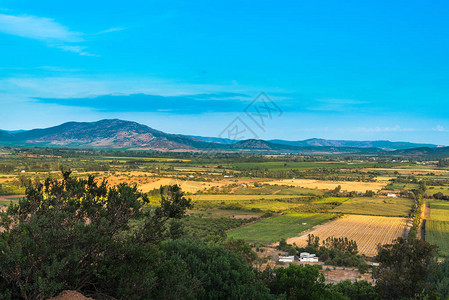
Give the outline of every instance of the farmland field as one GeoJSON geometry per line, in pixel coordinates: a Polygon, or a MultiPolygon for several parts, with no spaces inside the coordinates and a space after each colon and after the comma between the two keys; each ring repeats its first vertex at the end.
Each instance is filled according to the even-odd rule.
{"type": "Polygon", "coordinates": [[[188,181],[178,180],[174,178],[163,178],[153,182],[140,185],[139,184],[139,188],[143,190],[141,191],[147,192],[153,189],[157,189],[162,185],[169,185],[176,184],[180,185],[184,192],[194,193],[204,189],[210,188],[212,186],[221,186],[226,184],[223,182],[210,182],[192,181],[188,181]]]}
{"type": "Polygon", "coordinates": [[[197,201],[230,201],[253,200],[267,200],[284,199],[301,198],[301,196],[285,195],[277,195],[279,194],[271,195],[244,195],[224,194],[198,194],[189,196],[192,200],[197,201]]]}
{"type": "Polygon", "coordinates": [[[240,187],[233,190],[234,195],[235,194],[267,194],[288,195],[309,194],[320,195],[325,194],[321,191],[311,189],[307,189],[295,187],[284,186],[266,185],[262,186],[264,187],[244,188],[240,187]]]}
{"type": "MultiPolygon", "coordinates": [[[[218,197],[210,198],[206,197],[202,200],[193,200],[195,207],[202,208],[227,207],[230,208],[253,209],[267,211],[280,212],[297,208],[303,205],[304,201],[299,198],[297,199],[279,199],[282,197],[277,197],[277,199],[260,199],[264,197],[262,196],[250,198],[252,200],[236,200],[234,195],[224,195],[224,197],[218,197]],[[233,199],[235,200],[228,200],[233,199]]],[[[204,196],[202,195],[193,195],[188,197],[195,199],[198,196],[204,196]]],[[[222,196],[220,195],[211,195],[214,196],[222,196]]],[[[273,196],[272,194],[267,196],[273,196]]]]}
{"type": "Polygon", "coordinates": [[[441,201],[436,200],[432,201],[429,201],[430,207],[430,219],[434,221],[449,221],[449,201],[441,201]]]}
{"type": "Polygon", "coordinates": [[[278,242],[280,239],[294,236],[321,223],[336,217],[336,215],[330,214],[297,213],[289,213],[286,214],[267,219],[262,220],[253,224],[229,231],[227,236],[237,239],[241,239],[252,242],[278,242]]]}
{"type": "Polygon", "coordinates": [[[306,188],[326,190],[332,190],[340,185],[343,190],[348,191],[365,192],[368,190],[378,191],[388,184],[385,182],[362,182],[340,181],[329,181],[309,179],[282,179],[284,180],[272,181],[265,182],[274,185],[274,184],[281,185],[289,185],[297,187],[306,188]]]}
{"type": "MultiPolygon", "coordinates": [[[[358,240],[362,253],[372,253],[375,247],[369,244],[371,237],[373,244],[387,242],[403,233],[404,225],[401,217],[408,215],[412,206],[412,201],[408,199],[377,197],[357,197],[353,192],[379,191],[381,195],[390,192],[383,188],[393,189],[395,193],[416,188],[420,180],[428,180],[428,196],[440,191],[445,195],[449,193],[449,170],[436,167],[436,162],[428,162],[425,166],[407,162],[401,163],[395,158],[380,158],[373,160],[369,158],[351,157],[338,158],[318,156],[311,157],[290,155],[257,155],[231,154],[212,156],[190,153],[154,153],[150,152],[43,149],[10,149],[8,154],[0,156],[0,194],[5,195],[19,195],[24,193],[27,182],[42,182],[48,175],[57,180],[61,178],[60,167],[73,170],[73,176],[83,178],[93,174],[100,181],[105,179],[110,186],[122,183],[134,184],[144,193],[149,192],[150,205],[145,208],[151,210],[160,204],[160,196],[157,190],[160,186],[178,184],[195,206],[187,212],[192,223],[190,229],[202,227],[201,232],[217,232],[208,227],[216,226],[228,231],[229,237],[242,238],[248,241],[267,244],[277,242],[282,238],[298,238],[310,231],[318,231],[327,228],[322,234],[337,234],[358,240]],[[325,224],[321,224],[344,214],[344,218],[325,224]],[[402,174],[406,174],[408,178],[397,179],[402,174]],[[342,191],[333,191],[340,185],[342,191]],[[375,216],[391,216],[391,218],[373,217],[375,216]]],[[[431,206],[432,221],[449,221],[449,202],[432,201],[431,206]]],[[[438,226],[439,244],[444,243],[445,223],[438,226]]],[[[7,205],[11,200],[3,197],[0,205],[7,205]]],[[[429,223],[429,230],[436,224],[429,223]]]]}
{"type": "MultiPolygon", "coordinates": [[[[287,169],[308,170],[320,168],[344,168],[348,169],[363,168],[368,168],[373,167],[378,163],[372,162],[358,162],[354,163],[338,162],[325,162],[327,163],[320,162],[290,162],[286,163],[282,162],[266,162],[262,163],[237,163],[225,165],[232,168],[244,169],[265,168],[272,170],[283,170],[287,169]]],[[[402,164],[394,163],[390,163],[387,165],[392,167],[396,166],[400,166],[402,164]]]]}
{"type": "Polygon", "coordinates": [[[317,203],[342,203],[346,202],[349,198],[343,197],[325,197],[327,198],[320,199],[315,202],[317,203]]]}
{"type": "Polygon", "coordinates": [[[426,220],[425,228],[426,232],[425,238],[429,243],[439,245],[439,255],[442,257],[449,257],[449,221],[443,221],[435,220],[429,219],[431,220],[426,220]]]}
{"type": "Polygon", "coordinates": [[[293,244],[295,243],[299,246],[305,246],[307,243],[307,235],[312,234],[319,237],[322,240],[332,236],[337,237],[346,237],[357,242],[358,246],[359,252],[368,256],[373,256],[377,254],[377,245],[389,243],[398,237],[403,236],[405,231],[406,219],[397,217],[382,217],[374,216],[352,215],[348,215],[341,218],[325,224],[321,225],[314,229],[300,236],[288,239],[287,242],[293,244]]]}
{"type": "Polygon", "coordinates": [[[449,195],[449,186],[445,185],[446,186],[429,186],[428,189],[427,193],[430,194],[434,194],[440,192],[444,195],[447,196],[449,195]]]}
{"type": "Polygon", "coordinates": [[[205,210],[197,209],[193,209],[189,211],[188,215],[193,216],[211,218],[217,218],[226,217],[238,219],[243,219],[258,218],[260,217],[265,213],[261,212],[257,212],[249,210],[241,209],[236,210],[230,209],[226,209],[212,208],[205,210]]]}
{"type": "Polygon", "coordinates": [[[23,196],[24,195],[14,195],[12,196],[0,196],[0,206],[9,206],[11,202],[16,202],[20,200],[23,196]]]}
{"type": "Polygon", "coordinates": [[[372,215],[383,216],[398,216],[407,217],[411,209],[413,204],[413,200],[404,198],[382,198],[360,197],[350,199],[342,204],[332,211],[348,214],[372,215]]]}
{"type": "Polygon", "coordinates": [[[425,240],[432,244],[439,245],[439,255],[442,257],[449,257],[449,201],[444,201],[434,200],[428,202],[430,209],[430,219],[426,219],[425,226],[425,240]]]}
{"type": "Polygon", "coordinates": [[[159,158],[139,157],[115,157],[103,156],[105,157],[100,157],[95,159],[95,160],[104,161],[116,161],[123,162],[139,160],[148,161],[167,162],[176,162],[180,161],[184,162],[188,162],[190,160],[185,159],[163,158],[159,158]]]}

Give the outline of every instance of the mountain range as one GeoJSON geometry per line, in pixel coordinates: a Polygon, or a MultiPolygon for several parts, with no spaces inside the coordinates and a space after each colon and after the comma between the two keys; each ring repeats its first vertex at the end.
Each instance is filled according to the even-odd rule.
{"type": "Polygon", "coordinates": [[[183,149],[189,149],[193,150],[200,148],[207,147],[208,143],[200,140],[181,135],[169,134],[163,132],[135,122],[126,121],[115,119],[107,119],[94,122],[69,122],[53,127],[42,129],[36,129],[14,133],[4,131],[0,131],[0,143],[4,145],[21,146],[49,146],[72,147],[106,148],[143,149],[160,150],[183,149]]]}
{"type": "Polygon", "coordinates": [[[358,141],[311,139],[299,141],[289,141],[277,139],[273,140],[249,140],[237,141],[226,139],[175,134],[169,134],[135,122],[113,119],[107,119],[94,122],[69,122],[49,128],[41,129],[10,131],[0,130],[0,145],[9,146],[34,146],[59,147],[108,148],[142,150],[177,151],[206,151],[213,148],[222,151],[273,152],[292,153],[395,153],[402,155],[410,154],[415,155],[429,155],[433,153],[444,153],[449,151],[447,147],[441,147],[431,144],[420,144],[404,142],[378,141],[358,141]]]}
{"type": "MultiPolygon", "coordinates": [[[[336,140],[330,140],[315,138],[297,141],[292,141],[277,139],[267,140],[270,142],[275,144],[279,144],[300,147],[308,147],[312,146],[317,147],[343,147],[366,148],[380,148],[386,150],[397,150],[424,147],[434,148],[439,146],[432,144],[413,143],[407,142],[392,142],[387,140],[367,141],[336,140]]],[[[224,138],[212,137],[190,136],[207,142],[223,143],[230,144],[235,144],[241,141],[237,140],[232,140],[224,138]]]]}

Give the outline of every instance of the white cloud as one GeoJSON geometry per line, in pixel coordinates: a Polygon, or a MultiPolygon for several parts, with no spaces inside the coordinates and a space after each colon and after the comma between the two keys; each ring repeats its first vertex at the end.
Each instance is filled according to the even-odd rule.
{"type": "Polygon", "coordinates": [[[357,109],[361,105],[367,102],[357,100],[349,99],[340,99],[332,98],[330,99],[318,99],[310,103],[310,102],[306,104],[306,108],[313,111],[339,111],[337,112],[352,110],[357,109]]]}
{"type": "Polygon", "coordinates": [[[437,125],[434,129],[433,127],[433,131],[444,132],[446,131],[444,127],[440,125],[437,125]]]}
{"type": "Polygon", "coordinates": [[[117,32],[122,31],[127,29],[123,27],[113,27],[99,32],[98,31],[97,35],[109,33],[113,32],[117,32]]]}
{"type": "Polygon", "coordinates": [[[401,127],[398,125],[397,125],[393,127],[371,127],[373,128],[361,127],[356,129],[357,132],[412,132],[416,130],[413,128],[405,128],[401,127]]]}
{"type": "Polygon", "coordinates": [[[83,56],[97,56],[99,55],[92,54],[84,50],[88,47],[83,46],[69,45],[55,45],[54,47],[61,49],[65,51],[76,53],[83,56]]]}
{"type": "MultiPolygon", "coordinates": [[[[71,30],[65,26],[57,22],[52,19],[28,15],[24,15],[16,16],[14,15],[0,14],[0,32],[8,34],[41,41],[46,43],[50,47],[61,49],[61,50],[78,54],[84,56],[98,56],[85,51],[87,47],[74,44],[75,43],[83,42],[85,34],[71,30]]],[[[111,28],[110,32],[119,30],[111,28]]]]}
{"type": "MultiPolygon", "coordinates": [[[[131,78],[111,79],[107,76],[97,76],[93,78],[65,77],[17,77],[0,79],[0,93],[11,95],[28,97],[70,98],[107,95],[124,95],[141,93],[146,94],[152,94],[164,96],[180,96],[192,94],[213,93],[226,91],[228,92],[256,94],[258,91],[250,87],[237,89],[224,85],[193,84],[155,78],[131,78]]],[[[0,96],[0,103],[4,100],[0,96]]]]}
{"type": "Polygon", "coordinates": [[[54,21],[53,19],[27,15],[16,16],[12,15],[0,14],[0,32],[17,36],[49,42],[79,42],[83,41],[82,34],[83,33],[71,31],[66,27],[54,21]]]}

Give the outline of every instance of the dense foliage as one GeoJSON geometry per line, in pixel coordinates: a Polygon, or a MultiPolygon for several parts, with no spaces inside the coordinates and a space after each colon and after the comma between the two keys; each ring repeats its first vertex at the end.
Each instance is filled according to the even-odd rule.
{"type": "Polygon", "coordinates": [[[334,291],[326,286],[324,276],[319,271],[317,267],[309,265],[301,266],[292,264],[287,268],[277,268],[273,270],[269,269],[264,272],[264,279],[267,285],[273,294],[284,297],[287,299],[303,299],[307,300],[328,299],[345,299],[343,295],[334,291]]]}
{"type": "Polygon", "coordinates": [[[419,239],[412,239],[406,240],[402,238],[398,238],[394,243],[381,246],[378,251],[377,260],[381,265],[373,271],[373,276],[376,280],[376,286],[381,297],[387,299],[394,299],[412,297],[425,291],[429,293],[433,292],[433,285],[429,282],[428,277],[432,275],[432,268],[436,266],[437,251],[437,247],[419,239]]]}
{"type": "Polygon", "coordinates": [[[358,255],[358,247],[355,241],[344,238],[329,237],[321,242],[319,237],[309,234],[306,247],[299,250],[315,254],[328,265],[345,266],[358,267],[365,270],[366,269],[366,265],[364,256],[358,255]]]}
{"type": "MultiPolygon", "coordinates": [[[[194,218],[181,219],[192,205],[177,185],[160,188],[160,206],[147,208],[148,196],[141,193],[135,187],[124,183],[110,188],[105,181],[98,182],[92,176],[87,179],[73,178],[69,172],[64,172],[61,179],[48,178],[44,181],[27,182],[26,196],[16,204],[11,204],[0,216],[0,225],[3,230],[0,234],[0,299],[43,299],[54,296],[66,289],[76,290],[97,299],[393,299],[418,295],[447,297],[449,289],[447,263],[439,264],[435,262],[435,247],[416,239],[408,241],[400,239],[379,249],[380,266],[375,272],[376,288],[364,281],[352,283],[347,281],[334,285],[326,284],[318,267],[291,265],[286,268],[265,269],[262,273],[252,267],[257,256],[246,242],[235,240],[226,240],[222,233],[230,224],[216,220],[221,228],[218,235],[212,232],[207,239],[193,238],[187,233],[194,218]]],[[[351,264],[354,257],[360,259],[357,253],[357,245],[351,240],[331,238],[321,242],[318,238],[310,237],[307,249],[290,248],[295,252],[305,250],[316,253],[338,264],[351,264]]],[[[283,242],[280,247],[292,247],[283,242]]],[[[200,222],[199,227],[209,226],[200,222]]]]}
{"type": "Polygon", "coordinates": [[[70,178],[70,172],[64,172],[62,181],[47,179],[44,184],[27,187],[27,197],[22,199],[17,205],[11,204],[7,211],[1,214],[1,225],[4,230],[0,235],[0,289],[2,299],[13,298],[36,299],[52,296],[64,289],[74,289],[83,291],[89,294],[105,294],[120,298],[133,298],[150,297],[159,287],[158,274],[164,263],[157,245],[162,241],[170,237],[170,232],[166,226],[168,220],[181,217],[190,204],[176,185],[170,188],[170,195],[162,197],[161,207],[149,212],[144,212],[141,208],[148,200],[145,195],[138,192],[137,188],[124,184],[108,188],[105,182],[97,183],[92,176],[86,180],[70,178]],[[139,228],[129,231],[130,220],[144,219],[139,228]]]}
{"type": "Polygon", "coordinates": [[[226,237],[226,231],[233,228],[238,227],[244,224],[255,221],[256,218],[244,219],[239,219],[223,217],[217,218],[200,217],[196,216],[187,216],[181,220],[184,227],[185,233],[194,238],[205,238],[209,236],[218,236],[225,239],[226,237]]]}

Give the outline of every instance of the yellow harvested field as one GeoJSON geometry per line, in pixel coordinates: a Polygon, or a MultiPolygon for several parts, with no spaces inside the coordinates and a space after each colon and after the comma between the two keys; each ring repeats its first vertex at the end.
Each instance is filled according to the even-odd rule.
{"type": "Polygon", "coordinates": [[[378,182],[383,182],[388,181],[394,178],[396,178],[396,176],[392,177],[382,176],[378,176],[375,178],[377,181],[378,182]]]}
{"type": "Polygon", "coordinates": [[[162,178],[155,181],[148,183],[143,184],[138,186],[143,192],[147,192],[153,189],[158,188],[162,185],[170,185],[177,184],[181,187],[184,192],[195,193],[205,188],[209,188],[213,186],[217,187],[219,186],[223,186],[227,184],[227,182],[212,182],[190,181],[186,181],[178,180],[174,178],[162,178]]]}
{"type": "Polygon", "coordinates": [[[0,178],[0,183],[2,183],[9,182],[13,180],[13,178],[8,178],[10,177],[6,178],[0,178]]]}
{"type": "Polygon", "coordinates": [[[333,221],[320,225],[300,236],[291,238],[286,241],[291,244],[296,243],[299,247],[303,247],[307,245],[307,238],[309,233],[319,237],[323,240],[329,237],[346,237],[357,242],[359,253],[371,257],[377,255],[377,245],[390,243],[395,239],[399,237],[404,236],[407,218],[391,217],[365,216],[358,215],[348,215],[333,221]]]}
{"type": "Polygon", "coordinates": [[[369,190],[377,191],[382,189],[383,187],[387,185],[387,182],[362,182],[340,181],[328,181],[309,179],[283,179],[285,180],[268,181],[264,183],[274,185],[286,185],[298,187],[311,189],[330,190],[334,189],[340,185],[342,188],[342,190],[348,191],[365,192],[369,190]]]}
{"type": "MultiPolygon", "coordinates": [[[[213,186],[217,187],[221,187],[230,183],[230,180],[209,182],[180,180],[175,178],[167,177],[161,177],[159,178],[149,177],[155,174],[137,171],[133,171],[131,172],[117,172],[113,175],[111,175],[106,172],[101,173],[96,177],[100,180],[104,178],[107,180],[109,185],[116,185],[120,183],[124,182],[132,184],[137,184],[137,187],[143,192],[147,192],[160,186],[177,184],[181,186],[181,187],[184,192],[195,193],[201,190],[207,189],[213,186]]],[[[83,172],[78,174],[84,174],[83,172]]]]}

